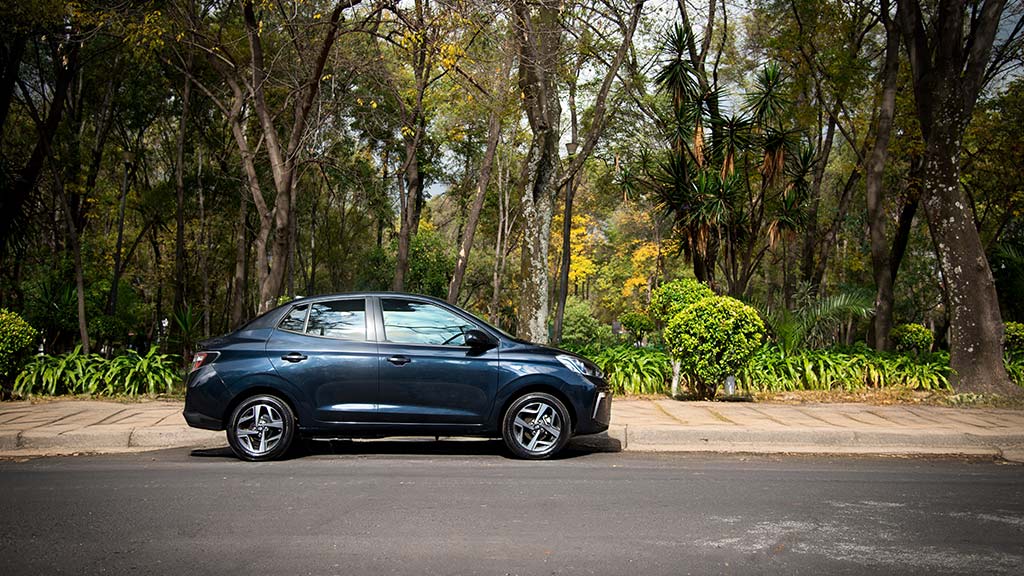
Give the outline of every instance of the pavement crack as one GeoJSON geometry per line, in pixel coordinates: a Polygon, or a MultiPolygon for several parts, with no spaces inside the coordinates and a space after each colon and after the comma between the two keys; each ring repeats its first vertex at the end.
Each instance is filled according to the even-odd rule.
{"type": "Polygon", "coordinates": [[[731,424],[736,425],[737,423],[718,412],[710,408],[705,407],[706,410],[716,419],[723,422],[731,424]]]}
{"type": "Polygon", "coordinates": [[[658,402],[654,402],[655,407],[663,414],[679,423],[684,425],[688,425],[687,422],[675,416],[669,412],[658,402]]]}
{"type": "Polygon", "coordinates": [[[108,420],[128,410],[128,408],[122,408],[122,409],[110,414],[106,416],[102,419],[94,424],[92,425],[102,425],[108,420]]]}
{"type": "Polygon", "coordinates": [[[40,428],[46,426],[51,426],[69,418],[76,416],[85,412],[85,410],[79,410],[81,411],[74,412],[70,414],[67,414],[55,420],[33,426],[26,429],[31,429],[40,428]]]}

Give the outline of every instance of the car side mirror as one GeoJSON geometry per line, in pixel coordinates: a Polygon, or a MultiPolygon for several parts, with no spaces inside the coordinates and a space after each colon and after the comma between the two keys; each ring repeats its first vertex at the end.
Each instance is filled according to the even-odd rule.
{"type": "Polygon", "coordinates": [[[466,345],[476,350],[486,350],[496,346],[494,339],[482,331],[477,329],[472,329],[464,332],[464,341],[466,345]]]}

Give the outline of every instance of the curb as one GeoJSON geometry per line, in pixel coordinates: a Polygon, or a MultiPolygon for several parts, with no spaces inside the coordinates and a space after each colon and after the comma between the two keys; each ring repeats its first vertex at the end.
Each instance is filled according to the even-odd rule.
{"type": "Polygon", "coordinates": [[[922,432],[912,433],[892,431],[816,429],[790,430],[763,430],[752,434],[746,430],[730,428],[668,427],[647,426],[641,427],[624,425],[608,428],[607,439],[620,445],[622,450],[642,452],[682,452],[842,454],[883,455],[964,455],[1001,457],[1007,461],[1024,463],[1024,436],[1019,434],[1007,435],[982,435],[952,432],[922,432]]]}
{"type": "Polygon", "coordinates": [[[112,452],[194,446],[201,447],[223,443],[223,433],[219,432],[185,428],[167,427],[167,429],[153,428],[145,428],[96,430],[96,429],[59,432],[51,431],[36,431],[10,432],[0,433],[0,454],[10,456],[29,453],[64,454],[83,452],[112,452]]]}

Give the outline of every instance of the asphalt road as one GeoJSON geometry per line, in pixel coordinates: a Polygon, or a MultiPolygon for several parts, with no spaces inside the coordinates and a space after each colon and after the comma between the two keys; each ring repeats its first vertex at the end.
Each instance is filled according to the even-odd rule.
{"type": "Polygon", "coordinates": [[[798,457],[756,457],[676,454],[651,455],[573,452],[554,462],[523,462],[504,458],[496,443],[378,443],[341,444],[284,462],[251,464],[233,460],[225,450],[175,450],[115,456],[70,457],[0,462],[0,574],[327,574],[350,575],[403,574],[595,574],[612,576],[674,574],[1024,574],[1024,467],[987,461],[798,457]]]}

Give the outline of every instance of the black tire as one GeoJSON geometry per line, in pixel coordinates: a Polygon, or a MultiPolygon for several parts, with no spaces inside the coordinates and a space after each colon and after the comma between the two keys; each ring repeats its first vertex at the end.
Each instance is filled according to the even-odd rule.
{"type": "Polygon", "coordinates": [[[229,443],[236,456],[246,461],[268,461],[280,458],[288,452],[295,436],[296,420],[294,413],[288,404],[279,397],[269,394],[258,394],[244,400],[234,409],[229,420],[226,432],[229,443]]]}
{"type": "Polygon", "coordinates": [[[550,458],[562,450],[571,438],[572,432],[572,422],[568,411],[562,402],[553,395],[540,392],[531,392],[523,395],[511,403],[502,418],[502,437],[506,445],[516,458],[536,460],[550,458]]]}

